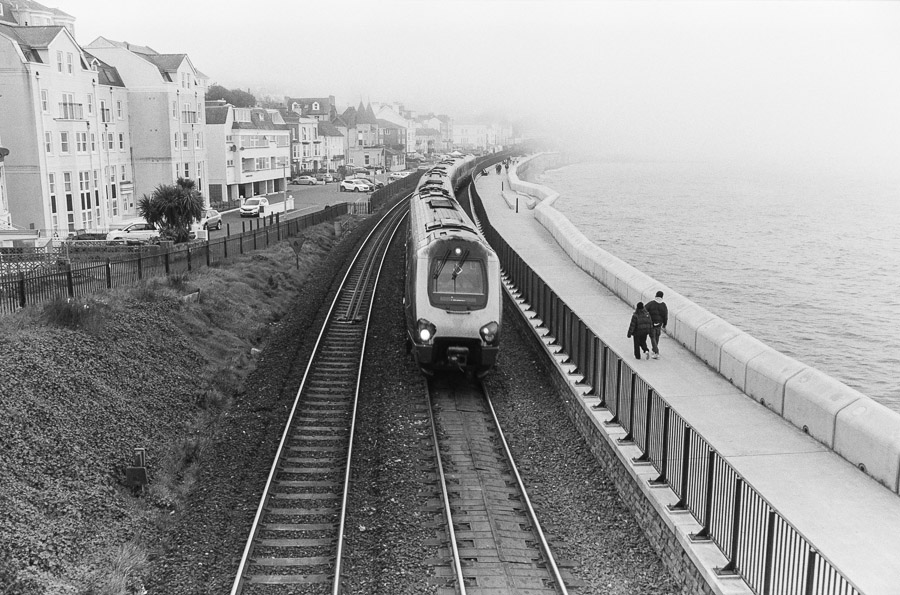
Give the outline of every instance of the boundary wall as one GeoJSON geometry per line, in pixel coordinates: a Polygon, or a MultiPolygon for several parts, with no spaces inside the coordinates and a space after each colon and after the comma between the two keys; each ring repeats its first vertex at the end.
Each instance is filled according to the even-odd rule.
{"type": "Polygon", "coordinates": [[[770,347],[592,243],[563,215],[552,206],[560,194],[543,186],[519,180],[517,170],[557,165],[558,153],[538,153],[511,167],[509,172],[510,186],[516,191],[532,196],[540,201],[534,208],[536,218],[578,266],[628,304],[652,300],[657,290],[664,290],[669,313],[667,333],[748,396],[773,411],[823,444],[896,493],[900,490],[900,415],[834,378],[770,347]]]}

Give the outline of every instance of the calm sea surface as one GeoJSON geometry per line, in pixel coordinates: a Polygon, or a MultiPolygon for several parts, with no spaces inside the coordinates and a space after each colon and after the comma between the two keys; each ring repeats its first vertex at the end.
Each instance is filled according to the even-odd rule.
{"type": "Polygon", "coordinates": [[[900,413],[900,181],[802,175],[697,163],[630,163],[596,162],[575,164],[546,172],[535,180],[561,193],[556,205],[592,242],[772,347],[834,377],[900,413]]]}

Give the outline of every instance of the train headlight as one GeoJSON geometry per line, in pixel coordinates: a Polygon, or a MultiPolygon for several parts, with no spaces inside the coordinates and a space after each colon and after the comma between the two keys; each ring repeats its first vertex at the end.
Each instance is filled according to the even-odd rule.
{"type": "Polygon", "coordinates": [[[493,321],[480,327],[480,334],[484,342],[488,344],[494,344],[498,342],[499,338],[499,324],[493,321]]]}
{"type": "Polygon", "coordinates": [[[435,325],[425,319],[419,319],[417,322],[417,336],[421,342],[426,343],[432,339],[436,333],[436,329],[435,325]]]}

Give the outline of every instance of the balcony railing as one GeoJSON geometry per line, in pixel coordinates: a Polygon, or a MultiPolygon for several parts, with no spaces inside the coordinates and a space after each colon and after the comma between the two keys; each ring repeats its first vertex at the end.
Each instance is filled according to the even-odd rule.
{"type": "Polygon", "coordinates": [[[59,104],[59,119],[68,120],[79,120],[83,119],[83,104],[77,103],[68,103],[64,102],[59,104]]]}
{"type": "Polygon", "coordinates": [[[190,124],[194,124],[198,122],[197,112],[182,111],[182,123],[190,124]]]}

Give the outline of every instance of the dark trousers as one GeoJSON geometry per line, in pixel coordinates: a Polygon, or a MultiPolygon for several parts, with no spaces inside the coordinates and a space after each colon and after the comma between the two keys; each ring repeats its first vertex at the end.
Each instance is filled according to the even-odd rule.
{"type": "Polygon", "coordinates": [[[650,335],[652,350],[654,353],[659,354],[659,348],[658,348],[662,327],[654,325],[650,333],[650,335]]]}
{"type": "Polygon", "coordinates": [[[641,359],[642,352],[647,352],[648,348],[646,344],[646,340],[649,334],[645,332],[637,332],[632,335],[634,346],[634,354],[637,359],[641,359]]]}

